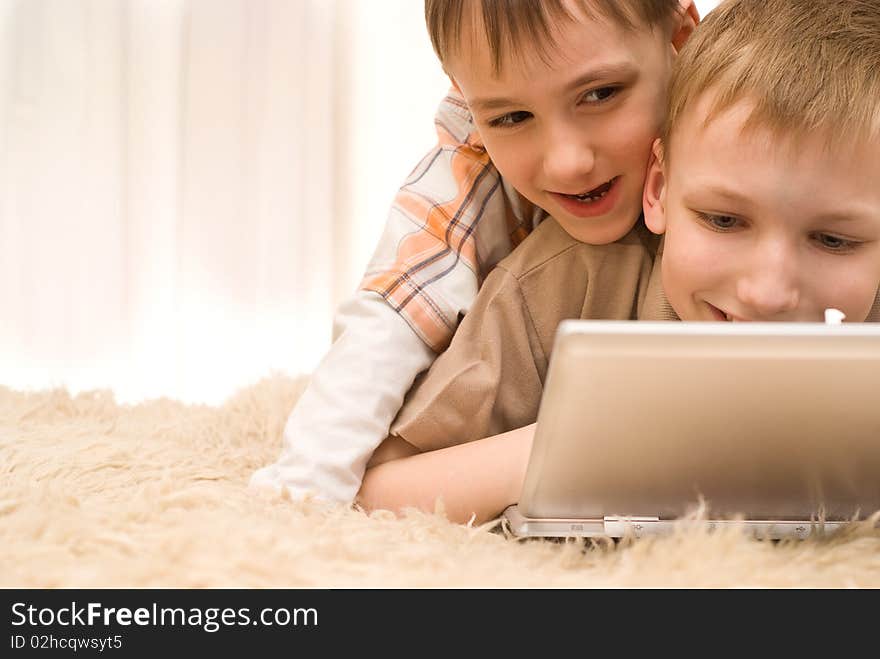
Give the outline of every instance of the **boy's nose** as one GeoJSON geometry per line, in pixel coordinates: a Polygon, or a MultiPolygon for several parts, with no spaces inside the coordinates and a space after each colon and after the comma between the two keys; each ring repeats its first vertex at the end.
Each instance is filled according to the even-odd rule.
{"type": "Polygon", "coordinates": [[[577,194],[587,191],[580,188],[589,184],[595,163],[595,155],[591,146],[583,140],[579,140],[568,134],[563,134],[554,139],[545,151],[544,162],[544,170],[547,177],[549,186],[553,187],[555,191],[573,194],[577,194]]]}
{"type": "Polygon", "coordinates": [[[758,257],[749,262],[738,282],[736,292],[739,299],[749,313],[760,319],[772,320],[774,317],[794,311],[800,302],[800,288],[797,275],[798,269],[793,255],[781,249],[769,249],[759,252],[758,257]]]}

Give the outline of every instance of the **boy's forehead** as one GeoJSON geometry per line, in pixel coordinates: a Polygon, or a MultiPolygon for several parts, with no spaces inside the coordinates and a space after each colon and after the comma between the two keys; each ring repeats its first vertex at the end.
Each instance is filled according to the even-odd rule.
{"type": "Polygon", "coordinates": [[[839,135],[832,127],[805,130],[803,126],[786,124],[765,116],[758,110],[759,99],[747,95],[722,105],[715,90],[709,89],[685,106],[670,127],[668,142],[664,147],[671,162],[675,154],[681,152],[680,157],[686,157],[687,148],[692,148],[696,139],[710,148],[727,142],[729,146],[756,147],[764,151],[768,158],[795,159],[805,151],[809,151],[827,160],[855,158],[857,153],[863,159],[872,161],[880,155],[880,130],[874,132],[874,139],[864,140],[839,135]]]}
{"type": "Polygon", "coordinates": [[[683,157],[695,148],[721,150],[723,146],[729,151],[750,151],[756,149],[765,153],[768,159],[796,156],[807,136],[797,131],[771,125],[755,117],[756,99],[746,96],[722,106],[718,104],[718,94],[711,88],[689,103],[677,115],[667,138],[668,144],[664,145],[670,164],[683,157]]]}
{"type": "Polygon", "coordinates": [[[693,145],[711,139],[716,131],[724,138],[739,139],[742,135],[742,130],[751,113],[754,104],[747,99],[743,99],[720,112],[716,109],[717,97],[711,90],[703,93],[684,107],[675,117],[675,123],[671,126],[664,149],[668,162],[672,163],[680,157],[686,157],[687,152],[693,145]]]}

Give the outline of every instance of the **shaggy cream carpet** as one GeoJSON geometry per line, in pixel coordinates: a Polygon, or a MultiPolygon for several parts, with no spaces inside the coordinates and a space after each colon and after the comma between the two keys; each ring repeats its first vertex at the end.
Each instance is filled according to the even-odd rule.
{"type": "Polygon", "coordinates": [[[693,528],[665,537],[620,542],[565,542],[512,539],[496,523],[477,528],[451,524],[441,516],[412,513],[401,520],[386,512],[367,515],[361,511],[254,497],[245,487],[252,471],[276,457],[285,420],[305,381],[275,376],[243,390],[219,407],[187,406],[165,398],[135,406],[118,406],[110,392],[99,391],[73,396],[63,390],[24,393],[0,387],[0,587],[518,587],[845,587],[872,588],[880,586],[880,531],[871,523],[854,524],[831,538],[776,543],[751,539],[734,530],[710,534],[693,528]]]}

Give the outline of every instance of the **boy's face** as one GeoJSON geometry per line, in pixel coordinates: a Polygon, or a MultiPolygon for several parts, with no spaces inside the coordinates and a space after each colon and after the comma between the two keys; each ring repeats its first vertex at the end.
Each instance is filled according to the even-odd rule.
{"type": "Polygon", "coordinates": [[[742,131],[751,106],[743,102],[702,126],[709,98],[684,113],[673,137],[664,172],[656,161],[652,164],[645,190],[645,219],[654,232],[665,233],[662,272],[663,285],[670,304],[682,320],[737,321],[823,321],[825,308],[838,308],[849,321],[863,321],[869,314],[880,284],[880,143],[825,149],[822,135],[811,135],[795,145],[763,128],[742,131]]]}
{"type": "Polygon", "coordinates": [[[495,76],[481,24],[475,29],[465,21],[460,48],[445,67],[468,103],[486,150],[502,176],[528,200],[550,213],[571,236],[585,243],[602,244],[620,239],[632,228],[641,211],[642,188],[653,141],[658,132],[673,53],[670,35],[644,26],[630,33],[610,22],[590,19],[572,2],[571,11],[580,20],[557,26],[557,46],[544,63],[535,53],[526,54],[522,61],[508,53],[499,76],[495,76]]]}

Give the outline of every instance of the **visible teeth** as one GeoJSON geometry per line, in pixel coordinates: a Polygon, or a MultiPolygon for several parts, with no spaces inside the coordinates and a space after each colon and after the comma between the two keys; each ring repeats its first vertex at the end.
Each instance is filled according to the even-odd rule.
{"type": "Polygon", "coordinates": [[[589,192],[581,194],[568,194],[564,196],[583,202],[593,202],[601,199],[605,197],[613,186],[614,178],[612,180],[594,189],[602,188],[602,192],[594,193],[589,192]]]}
{"type": "Polygon", "coordinates": [[[584,194],[582,195],[571,195],[580,201],[592,201],[600,199],[607,195],[608,191],[607,190],[597,195],[584,194]]]}

